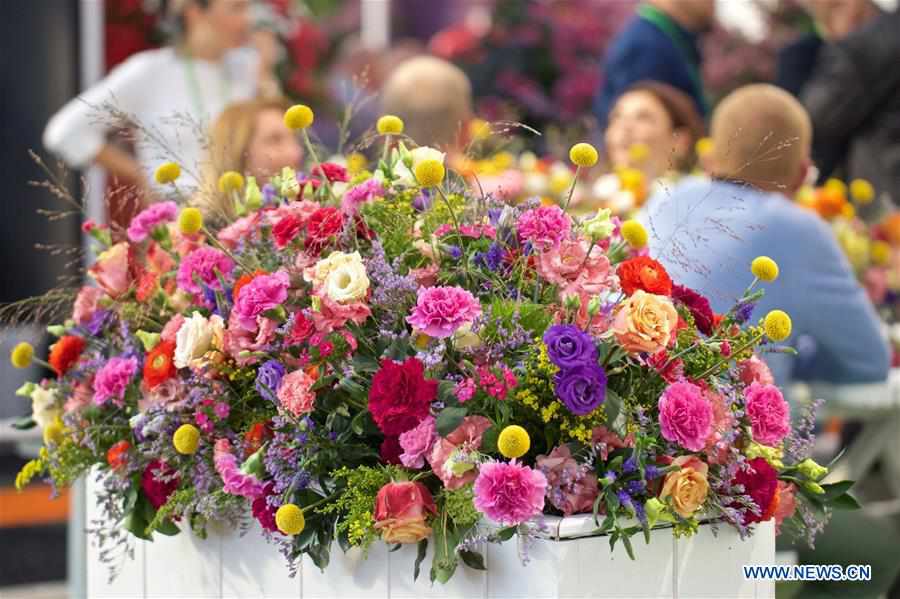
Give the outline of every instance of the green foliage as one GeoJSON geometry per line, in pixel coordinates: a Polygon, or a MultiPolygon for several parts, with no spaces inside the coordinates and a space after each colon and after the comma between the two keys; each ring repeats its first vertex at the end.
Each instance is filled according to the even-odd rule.
{"type": "Polygon", "coordinates": [[[449,517],[456,526],[460,528],[468,528],[473,526],[480,520],[481,516],[474,506],[473,502],[474,496],[472,485],[466,485],[458,489],[452,490],[443,490],[439,500],[443,501],[444,507],[449,517]]]}
{"type": "Polygon", "coordinates": [[[415,219],[415,211],[411,205],[415,191],[408,191],[389,198],[381,199],[362,205],[361,212],[367,225],[376,232],[389,260],[401,255],[409,249],[409,241],[415,219]]]}
{"type": "Polygon", "coordinates": [[[337,530],[339,535],[345,535],[351,545],[367,548],[378,536],[373,515],[376,495],[381,488],[392,480],[393,476],[399,473],[398,469],[391,467],[374,467],[363,466],[353,469],[344,467],[334,472],[334,479],[346,485],[343,490],[334,501],[317,510],[321,514],[340,514],[337,530]]]}

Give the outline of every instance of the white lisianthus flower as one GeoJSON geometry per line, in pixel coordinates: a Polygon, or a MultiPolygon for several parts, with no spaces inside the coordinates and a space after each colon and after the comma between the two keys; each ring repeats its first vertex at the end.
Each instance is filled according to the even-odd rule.
{"type": "Polygon", "coordinates": [[[213,346],[214,340],[220,345],[224,330],[224,322],[220,316],[215,315],[208,319],[203,316],[198,312],[194,312],[190,318],[186,319],[176,334],[176,348],[174,354],[174,363],[177,368],[184,368],[192,366],[206,354],[213,346]]]}
{"type": "Polygon", "coordinates": [[[317,290],[324,284],[330,273],[342,266],[351,262],[355,259],[361,261],[359,253],[348,254],[340,251],[334,251],[327,257],[320,260],[310,268],[305,269],[303,277],[306,281],[312,283],[317,290]]]}
{"type": "Polygon", "coordinates": [[[324,286],[326,294],[333,300],[342,304],[358,301],[364,299],[370,286],[370,282],[360,255],[357,251],[349,255],[350,259],[331,271],[326,278],[324,286]]]}
{"type": "Polygon", "coordinates": [[[61,410],[57,400],[58,398],[55,390],[47,389],[40,386],[35,386],[31,393],[32,405],[32,419],[36,422],[39,427],[44,428],[61,416],[61,410]]]}

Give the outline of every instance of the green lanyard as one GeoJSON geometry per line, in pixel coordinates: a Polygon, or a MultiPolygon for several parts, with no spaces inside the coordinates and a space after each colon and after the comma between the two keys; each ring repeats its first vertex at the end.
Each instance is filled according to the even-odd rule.
{"type": "MultiPolygon", "coordinates": [[[[206,114],[202,89],[197,78],[194,66],[194,60],[189,54],[184,57],[185,68],[194,107],[197,109],[197,117],[202,118],[210,115],[206,114]]],[[[227,77],[220,77],[220,93],[226,104],[231,96],[230,89],[231,79],[227,77]]]]}
{"type": "Polygon", "coordinates": [[[702,103],[706,108],[707,104],[704,92],[704,88],[697,64],[694,57],[695,52],[682,32],[669,16],[652,5],[642,4],[637,9],[637,13],[640,17],[656,26],[660,30],[670,39],[685,59],[689,75],[699,92],[702,103]]]}

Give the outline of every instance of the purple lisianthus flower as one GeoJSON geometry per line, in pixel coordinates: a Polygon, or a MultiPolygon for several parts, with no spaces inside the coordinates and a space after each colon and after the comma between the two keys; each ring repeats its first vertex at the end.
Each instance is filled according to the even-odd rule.
{"type": "Polygon", "coordinates": [[[606,389],[607,379],[603,368],[597,364],[588,365],[580,364],[571,368],[561,370],[555,377],[555,391],[557,396],[571,413],[580,416],[590,413],[604,402],[606,389]]]}
{"type": "Polygon", "coordinates": [[[451,258],[458,260],[462,255],[462,250],[459,246],[453,245],[448,246],[448,252],[451,258]]]}
{"type": "Polygon", "coordinates": [[[414,209],[420,212],[424,212],[430,208],[434,200],[428,190],[422,190],[422,192],[413,199],[412,205],[414,209]]]}
{"type": "Polygon", "coordinates": [[[260,395],[267,400],[277,403],[276,393],[285,374],[285,368],[278,360],[269,360],[261,365],[257,372],[255,386],[260,395]]]}
{"type": "Polygon", "coordinates": [[[582,365],[596,365],[598,357],[595,343],[591,336],[573,325],[559,324],[548,328],[544,334],[543,340],[548,350],[548,357],[553,364],[562,369],[567,369],[582,365]]]}

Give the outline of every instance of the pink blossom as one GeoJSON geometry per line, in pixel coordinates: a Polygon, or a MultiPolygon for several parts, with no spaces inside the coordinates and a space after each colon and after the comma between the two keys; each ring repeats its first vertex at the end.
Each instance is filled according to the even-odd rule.
{"type": "Polygon", "coordinates": [[[722,442],[726,434],[734,428],[735,420],[722,395],[708,390],[705,395],[709,402],[712,409],[712,426],[709,435],[706,440],[706,451],[709,462],[715,464],[724,464],[727,460],[728,449],[722,442]]]}
{"type": "Polygon", "coordinates": [[[351,216],[356,214],[362,204],[369,202],[378,197],[383,197],[385,189],[382,183],[373,177],[351,188],[344,193],[341,204],[341,208],[344,213],[351,216]]]}
{"type": "Polygon", "coordinates": [[[290,282],[288,274],[284,271],[279,271],[273,274],[258,276],[241,288],[237,298],[234,298],[234,306],[231,314],[238,325],[247,331],[256,331],[258,327],[258,318],[269,310],[275,309],[286,301],[290,282]]]}
{"type": "Polygon", "coordinates": [[[481,313],[481,308],[477,299],[468,291],[459,287],[436,286],[419,290],[417,304],[406,321],[432,338],[448,338],[458,329],[466,324],[471,324],[481,313]]]}
{"type": "Polygon", "coordinates": [[[138,369],[138,363],[136,358],[113,357],[102,367],[96,373],[93,384],[95,404],[102,405],[111,399],[115,404],[120,406],[124,405],[124,394],[138,369]]]}
{"type": "Polygon", "coordinates": [[[784,520],[792,517],[796,509],[796,488],[794,484],[780,480],[778,481],[777,492],[778,498],[776,507],[773,515],[775,523],[776,536],[781,533],[781,526],[784,520]]]}
{"type": "Polygon", "coordinates": [[[585,239],[573,240],[567,239],[540,253],[537,268],[540,275],[549,282],[560,285],[560,297],[573,295],[586,296],[595,296],[616,286],[617,279],[608,259],[600,247],[591,244],[585,239]]]}
{"type": "Polygon", "coordinates": [[[789,407],[780,390],[775,385],[766,385],[754,382],[744,392],[747,416],[750,420],[754,440],[764,445],[777,446],[790,431],[790,418],[789,407]]]}
{"type": "Polygon", "coordinates": [[[752,355],[751,357],[743,361],[738,364],[739,374],[740,379],[744,384],[749,385],[754,382],[762,384],[774,384],[774,378],[767,364],[756,355],[752,355]]]}
{"type": "Polygon", "coordinates": [[[364,323],[372,313],[369,308],[364,302],[351,302],[343,304],[332,300],[325,292],[314,296],[320,298],[320,309],[311,314],[314,325],[318,331],[326,333],[342,328],[349,322],[360,324],[364,323]]]}
{"type": "Polygon", "coordinates": [[[424,467],[426,457],[432,449],[437,437],[434,417],[429,415],[425,418],[414,428],[401,434],[398,439],[403,452],[400,456],[401,463],[408,468],[420,469],[424,467]]]}
{"type": "Polygon", "coordinates": [[[669,385],[663,393],[658,403],[659,411],[659,420],[662,436],[669,441],[677,443],[682,447],[692,451],[699,451],[703,448],[712,428],[713,412],[709,402],[704,398],[701,388],[691,383],[684,381],[669,385]]]}
{"type": "Polygon", "coordinates": [[[437,284],[437,274],[439,270],[439,266],[433,262],[428,265],[420,268],[410,269],[409,275],[412,276],[421,287],[431,287],[437,284]]]}
{"type": "MultiPolygon", "coordinates": [[[[462,236],[476,239],[484,236],[492,239],[496,237],[496,230],[492,225],[486,224],[461,224],[459,228],[459,232],[462,236]]],[[[434,232],[434,237],[441,237],[450,233],[456,233],[457,230],[455,226],[450,224],[441,224],[434,232]]]]}
{"type": "Polygon", "coordinates": [[[220,250],[206,246],[201,246],[184,257],[179,268],[176,279],[179,288],[197,295],[203,291],[199,283],[193,279],[197,278],[206,286],[216,290],[222,290],[221,284],[216,273],[227,279],[231,274],[234,268],[234,263],[230,257],[220,250]]]}
{"type": "Polygon", "coordinates": [[[213,411],[217,418],[221,420],[227,418],[230,412],[230,407],[228,403],[224,402],[218,402],[214,404],[213,411]]]}
{"type": "Polygon", "coordinates": [[[97,287],[87,286],[83,286],[78,293],[74,303],[72,319],[80,326],[85,326],[90,322],[98,308],[98,302],[104,295],[103,290],[97,287]]]}
{"type": "Polygon", "coordinates": [[[185,320],[184,316],[181,314],[176,314],[164,326],[160,336],[162,341],[175,342],[177,334],[185,320]]]}
{"type": "Polygon", "coordinates": [[[468,378],[457,383],[454,389],[454,393],[460,403],[464,403],[468,401],[473,397],[476,390],[476,385],[474,379],[468,378]]]}
{"type": "Polygon", "coordinates": [[[316,396],[311,388],[316,381],[303,370],[296,370],[284,376],[278,389],[277,396],[282,407],[295,416],[301,416],[309,413],[313,410],[316,396]]]}
{"type": "Polygon", "coordinates": [[[571,219],[557,206],[540,206],[540,207],[528,210],[521,215],[517,224],[517,231],[520,238],[524,241],[529,242],[538,250],[546,250],[557,245],[571,233],[571,219]]]}
{"type": "Polygon", "coordinates": [[[154,228],[161,224],[175,220],[178,212],[178,205],[172,201],[155,203],[142,211],[132,219],[127,231],[128,238],[133,242],[138,243],[143,242],[152,232],[154,228]]]}
{"type": "Polygon", "coordinates": [[[489,518],[504,525],[515,525],[526,521],[542,512],[544,505],[544,497],[547,487],[547,480],[544,474],[514,460],[509,463],[493,461],[482,464],[473,488],[475,507],[489,518]]]}
{"type": "Polygon", "coordinates": [[[634,447],[634,433],[628,433],[624,439],[604,426],[597,426],[592,431],[592,444],[597,450],[603,461],[606,461],[610,452],[616,449],[634,447]]]}
{"type": "Polygon", "coordinates": [[[871,302],[877,306],[882,304],[885,301],[889,287],[888,282],[888,274],[886,270],[881,268],[870,268],[863,274],[863,285],[871,302]]]}
{"type": "Polygon", "coordinates": [[[264,483],[252,475],[242,473],[236,457],[232,454],[230,442],[226,439],[218,439],[214,446],[214,466],[224,483],[223,489],[226,493],[247,498],[252,500],[263,495],[265,488],[264,483]]]}
{"type": "Polygon", "coordinates": [[[184,387],[179,378],[173,378],[163,382],[151,390],[144,385],[141,386],[142,396],[138,401],[138,409],[142,412],[146,412],[152,408],[165,407],[166,411],[170,412],[181,409],[188,401],[187,395],[184,391],[184,387]]]}
{"type": "Polygon", "coordinates": [[[277,225],[281,220],[289,216],[297,218],[304,227],[312,214],[316,212],[321,206],[316,202],[306,200],[290,202],[275,209],[266,211],[265,216],[267,223],[273,227],[277,225]]]}
{"type": "Polygon", "coordinates": [[[240,242],[251,236],[258,228],[258,223],[260,216],[260,212],[255,212],[248,216],[240,218],[219,231],[217,238],[225,247],[232,249],[236,248],[240,242]]]}
{"type": "Polygon", "coordinates": [[[67,399],[64,405],[64,412],[67,414],[78,412],[89,405],[93,394],[93,380],[89,381],[83,381],[79,382],[75,385],[71,394],[67,399]]]}
{"type": "Polygon", "coordinates": [[[126,241],[114,245],[99,255],[94,265],[89,269],[89,273],[106,292],[111,298],[117,298],[129,289],[132,281],[130,269],[131,263],[131,247],[126,241]]]}
{"type": "Polygon", "coordinates": [[[255,363],[257,359],[251,356],[240,356],[243,351],[254,352],[259,351],[267,347],[274,337],[277,323],[269,318],[258,317],[257,322],[258,328],[254,331],[247,331],[237,323],[238,316],[233,309],[229,318],[228,327],[224,330],[223,340],[224,350],[229,356],[233,357],[239,366],[244,366],[255,363]]]}
{"type": "Polygon", "coordinates": [[[536,467],[546,476],[548,483],[548,499],[553,506],[561,511],[567,516],[574,514],[587,512],[592,510],[593,503],[599,493],[597,477],[586,468],[578,464],[571,454],[570,448],[564,444],[553,449],[549,455],[539,455],[536,460],[536,467]]]}
{"type": "Polygon", "coordinates": [[[476,453],[481,445],[483,433],[492,426],[491,421],[481,416],[469,416],[452,432],[447,437],[438,439],[427,459],[433,471],[441,480],[446,488],[453,490],[475,480],[477,473],[475,467],[476,453]]]}

